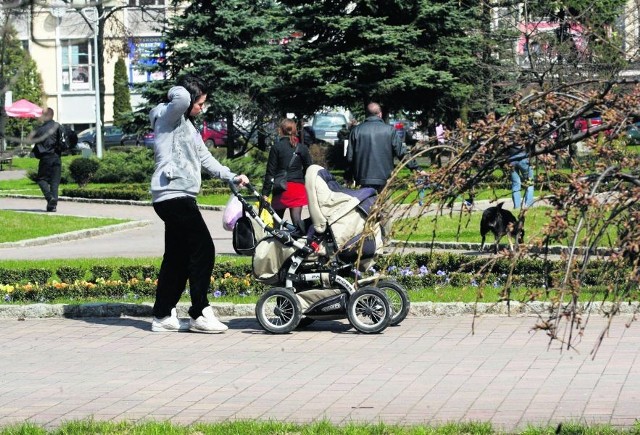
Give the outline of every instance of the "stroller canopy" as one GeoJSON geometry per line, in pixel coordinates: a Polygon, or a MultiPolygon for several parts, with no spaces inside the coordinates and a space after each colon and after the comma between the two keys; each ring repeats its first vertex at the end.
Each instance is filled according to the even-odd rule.
{"type": "Polygon", "coordinates": [[[308,207],[312,223],[315,231],[319,233],[324,233],[327,228],[359,206],[365,200],[376,196],[377,192],[371,188],[366,188],[355,190],[348,189],[340,185],[329,171],[318,165],[312,165],[306,170],[305,181],[305,185],[308,198],[308,207]]]}

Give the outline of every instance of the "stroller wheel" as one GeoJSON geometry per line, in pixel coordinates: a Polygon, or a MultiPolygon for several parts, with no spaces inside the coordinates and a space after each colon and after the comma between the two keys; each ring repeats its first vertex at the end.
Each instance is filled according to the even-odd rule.
{"type": "Polygon", "coordinates": [[[407,317],[410,307],[410,301],[406,290],[395,280],[383,280],[378,282],[377,287],[384,293],[388,300],[392,311],[392,315],[390,323],[391,326],[395,326],[401,322],[407,317]]]}
{"type": "Polygon", "coordinates": [[[266,331],[277,334],[289,333],[297,327],[301,317],[301,308],[297,298],[293,292],[284,288],[272,288],[265,293],[258,301],[256,305],[256,316],[260,324],[266,331]]]}
{"type": "Polygon", "coordinates": [[[347,315],[350,322],[358,331],[365,333],[378,333],[385,329],[389,324],[392,315],[388,300],[383,292],[373,287],[363,287],[349,296],[347,311],[347,315]]]}

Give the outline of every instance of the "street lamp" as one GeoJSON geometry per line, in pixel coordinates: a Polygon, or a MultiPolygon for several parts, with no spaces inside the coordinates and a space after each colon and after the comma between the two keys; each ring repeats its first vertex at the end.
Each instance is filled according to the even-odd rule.
{"type": "MultiPolygon", "coordinates": [[[[95,124],[96,140],[96,152],[98,158],[102,158],[103,153],[102,132],[100,108],[99,79],[98,50],[97,38],[98,34],[97,28],[99,20],[97,8],[93,7],[82,8],[80,13],[89,24],[93,32],[94,74],[95,98],[95,114],[96,120],[95,124]],[[89,18],[90,13],[93,18],[89,18]]],[[[58,100],[60,105],[62,100],[60,95],[61,89],[61,57],[59,31],[60,20],[64,17],[67,11],[68,5],[61,0],[57,0],[50,6],[50,13],[57,19],[56,28],[56,45],[58,60],[58,100]]]]}
{"type": "Polygon", "coordinates": [[[52,3],[50,9],[50,13],[56,20],[55,33],[56,61],[57,105],[58,118],[62,124],[62,116],[64,112],[62,109],[62,53],[60,45],[60,26],[62,18],[67,14],[67,4],[59,0],[52,3]]]}
{"type": "Polygon", "coordinates": [[[97,8],[93,7],[87,7],[82,9],[81,8],[81,13],[86,20],[92,23],[93,36],[94,42],[94,76],[95,96],[96,134],[96,152],[98,158],[102,158],[103,152],[100,106],[99,81],[98,48],[98,27],[99,18],[97,8]],[[89,11],[93,17],[92,21],[88,15],[89,11]]]}

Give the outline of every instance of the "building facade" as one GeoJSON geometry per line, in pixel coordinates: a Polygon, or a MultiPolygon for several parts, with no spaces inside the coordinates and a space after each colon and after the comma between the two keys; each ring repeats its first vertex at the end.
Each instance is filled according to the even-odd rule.
{"type": "Polygon", "coordinates": [[[162,47],[161,37],[163,24],[170,9],[163,0],[137,0],[117,1],[109,0],[102,2],[102,15],[98,16],[98,9],[92,6],[95,2],[73,0],[68,2],[34,3],[34,7],[29,10],[12,13],[11,21],[24,47],[36,62],[43,81],[46,106],[54,108],[57,122],[72,126],[76,131],[95,126],[99,113],[96,109],[98,94],[98,75],[96,49],[98,42],[98,26],[102,26],[104,51],[104,113],[101,113],[105,125],[113,124],[114,70],[116,61],[121,57],[125,60],[132,88],[131,101],[133,110],[142,102],[141,95],[134,90],[132,85],[164,78],[144,71],[145,67],[157,62],[156,50],[162,47]]]}

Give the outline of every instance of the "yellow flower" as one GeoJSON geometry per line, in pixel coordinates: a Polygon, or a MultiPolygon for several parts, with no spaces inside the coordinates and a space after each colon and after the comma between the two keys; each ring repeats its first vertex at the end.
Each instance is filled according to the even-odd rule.
{"type": "Polygon", "coordinates": [[[228,272],[226,272],[223,277],[226,278],[230,278],[232,275],[228,272]]]}

